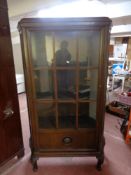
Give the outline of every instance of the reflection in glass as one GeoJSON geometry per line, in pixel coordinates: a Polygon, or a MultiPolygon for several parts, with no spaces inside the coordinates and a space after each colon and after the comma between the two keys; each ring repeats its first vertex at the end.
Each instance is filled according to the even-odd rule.
{"type": "Polygon", "coordinates": [[[79,52],[79,60],[80,60],[79,62],[80,66],[93,67],[91,66],[96,67],[98,66],[99,58],[99,49],[98,49],[100,45],[100,32],[98,31],[90,31],[86,32],[82,31],[84,32],[80,32],[76,33],[78,34],[79,52]]]}
{"type": "Polygon", "coordinates": [[[84,99],[92,99],[96,100],[97,96],[97,84],[98,74],[98,70],[92,70],[84,69],[80,69],[79,76],[79,98],[84,99]]]}
{"type": "Polygon", "coordinates": [[[59,123],[59,127],[62,128],[74,128],[76,125],[76,105],[71,103],[58,103],[58,109],[59,123]]]}
{"type": "Polygon", "coordinates": [[[54,88],[53,75],[53,71],[48,69],[44,69],[46,70],[38,70],[34,72],[35,85],[36,93],[36,97],[39,98],[43,98],[47,99],[54,98],[54,88]]]}
{"type": "Polygon", "coordinates": [[[57,86],[58,98],[66,99],[67,97],[67,99],[71,98],[75,98],[76,96],[76,74],[74,70],[57,70],[57,86]]]}
{"type": "Polygon", "coordinates": [[[38,124],[39,128],[56,128],[56,122],[55,107],[55,103],[46,103],[42,104],[37,104],[37,108],[38,120],[38,124]]]}
{"type": "Polygon", "coordinates": [[[35,31],[36,32],[31,32],[31,50],[33,65],[34,67],[45,66],[50,66],[52,65],[53,55],[53,39],[52,34],[51,32],[35,31]]]}
{"type": "Polygon", "coordinates": [[[79,103],[79,115],[78,122],[79,128],[94,128],[96,125],[96,103],[79,103]]]}
{"type": "Polygon", "coordinates": [[[66,41],[62,41],[60,45],[60,49],[56,51],[55,56],[56,62],[56,66],[65,66],[70,64],[71,59],[71,55],[67,48],[68,46],[68,42],[66,41]]]}
{"type": "Polygon", "coordinates": [[[65,67],[70,66],[74,66],[76,63],[76,41],[75,32],[58,32],[60,33],[55,33],[55,56],[56,66],[67,66],[65,67]]]}

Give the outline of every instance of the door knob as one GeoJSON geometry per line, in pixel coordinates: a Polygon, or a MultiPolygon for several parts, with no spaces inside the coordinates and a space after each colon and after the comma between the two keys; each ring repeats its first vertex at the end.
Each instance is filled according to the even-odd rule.
{"type": "Polygon", "coordinates": [[[14,114],[14,112],[11,107],[7,107],[9,108],[6,108],[3,112],[5,116],[4,115],[4,119],[6,119],[10,117],[14,114]]]}

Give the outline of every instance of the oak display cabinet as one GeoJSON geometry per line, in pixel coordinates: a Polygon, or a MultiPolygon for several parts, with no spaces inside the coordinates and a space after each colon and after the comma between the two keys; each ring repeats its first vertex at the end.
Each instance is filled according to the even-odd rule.
{"type": "Polygon", "coordinates": [[[104,124],[105,99],[106,83],[107,67],[109,34],[111,22],[110,19],[103,17],[98,17],[96,18],[67,18],[53,19],[49,18],[47,19],[39,18],[22,19],[18,25],[21,41],[23,58],[26,86],[31,134],[30,143],[31,153],[31,161],[33,165],[33,169],[37,171],[37,160],[39,157],[52,156],[96,156],[98,160],[97,167],[99,171],[104,160],[104,145],[105,143],[103,134],[104,124]]]}

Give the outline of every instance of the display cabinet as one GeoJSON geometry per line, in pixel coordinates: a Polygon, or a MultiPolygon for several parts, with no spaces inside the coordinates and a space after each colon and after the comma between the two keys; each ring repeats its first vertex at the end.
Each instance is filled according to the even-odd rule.
{"type": "Polygon", "coordinates": [[[39,18],[22,19],[18,24],[21,40],[26,85],[31,133],[30,143],[31,151],[31,161],[33,165],[33,169],[37,170],[37,160],[39,157],[52,156],[96,156],[98,160],[97,169],[101,170],[101,165],[104,160],[104,139],[103,135],[104,123],[105,99],[108,51],[108,46],[110,26],[111,22],[109,18],[73,18],[47,19],[39,18]]]}

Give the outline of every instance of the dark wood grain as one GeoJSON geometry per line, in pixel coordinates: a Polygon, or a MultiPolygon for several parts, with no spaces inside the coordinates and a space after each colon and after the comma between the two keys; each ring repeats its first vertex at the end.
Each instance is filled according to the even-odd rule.
{"type": "Polygon", "coordinates": [[[5,0],[0,0],[0,8],[2,8],[6,9],[7,12],[7,1],[5,0]]]}
{"type": "Polygon", "coordinates": [[[17,91],[16,84],[15,73],[14,66],[12,49],[10,32],[7,7],[7,2],[4,0],[0,0],[0,165],[2,165],[15,156],[19,157],[24,155],[24,149],[23,144],[22,133],[20,117],[19,107],[17,91]],[[4,111],[9,108],[14,112],[10,115],[5,115],[4,111]]]}

